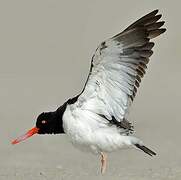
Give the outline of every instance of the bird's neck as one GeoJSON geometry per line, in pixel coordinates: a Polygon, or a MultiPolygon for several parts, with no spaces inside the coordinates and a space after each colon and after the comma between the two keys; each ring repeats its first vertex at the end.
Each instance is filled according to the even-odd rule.
{"type": "Polygon", "coordinates": [[[55,111],[50,113],[52,113],[52,118],[54,119],[55,123],[54,132],[53,132],[54,134],[65,133],[64,131],[63,124],[63,115],[66,109],[68,103],[69,104],[74,104],[77,100],[79,95],[76,96],[76,97],[69,99],[67,100],[69,101],[67,101],[55,111]]]}
{"type": "Polygon", "coordinates": [[[52,112],[52,115],[55,120],[56,126],[58,128],[55,128],[55,132],[53,133],[57,134],[62,133],[66,133],[64,132],[63,123],[63,115],[66,109],[67,105],[67,103],[64,103],[63,105],[59,107],[56,111],[52,112]]]}

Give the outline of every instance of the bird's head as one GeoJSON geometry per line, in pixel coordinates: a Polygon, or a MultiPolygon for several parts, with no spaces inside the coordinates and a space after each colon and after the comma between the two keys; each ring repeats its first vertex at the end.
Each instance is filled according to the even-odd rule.
{"type": "Polygon", "coordinates": [[[12,140],[12,144],[16,144],[34,135],[35,134],[55,134],[64,133],[63,127],[62,124],[62,119],[56,111],[54,112],[44,112],[39,115],[36,122],[36,126],[31,129],[26,133],[23,135],[19,137],[13,141],[12,140]]]}
{"type": "Polygon", "coordinates": [[[36,126],[38,129],[38,134],[56,134],[63,133],[62,120],[58,115],[57,112],[45,112],[41,113],[38,117],[36,122],[36,126]]]}

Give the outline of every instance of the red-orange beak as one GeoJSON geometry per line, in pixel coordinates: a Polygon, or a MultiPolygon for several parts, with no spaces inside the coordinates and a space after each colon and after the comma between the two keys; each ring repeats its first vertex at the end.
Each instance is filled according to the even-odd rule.
{"type": "Polygon", "coordinates": [[[38,133],[39,129],[40,128],[34,127],[33,128],[28,131],[28,132],[21,136],[11,142],[11,144],[16,144],[22,141],[23,141],[37,133],[38,133]]]}

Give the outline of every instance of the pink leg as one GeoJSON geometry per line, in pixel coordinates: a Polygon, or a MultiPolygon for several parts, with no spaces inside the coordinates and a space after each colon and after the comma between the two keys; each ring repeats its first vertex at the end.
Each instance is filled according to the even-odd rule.
{"type": "Polygon", "coordinates": [[[106,170],[107,162],[107,155],[102,152],[101,153],[101,174],[104,174],[106,170]]]}

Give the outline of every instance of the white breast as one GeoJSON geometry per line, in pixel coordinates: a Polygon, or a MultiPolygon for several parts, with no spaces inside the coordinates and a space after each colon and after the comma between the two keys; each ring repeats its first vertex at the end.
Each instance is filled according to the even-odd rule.
{"type": "Polygon", "coordinates": [[[108,122],[96,114],[90,111],[86,110],[82,110],[81,108],[77,108],[75,104],[72,105],[67,105],[66,111],[65,112],[63,116],[63,126],[66,134],[70,137],[73,144],[74,145],[80,149],[84,151],[90,151],[94,153],[99,153],[102,151],[107,152],[115,150],[127,146],[131,145],[131,143],[130,136],[121,136],[118,130],[115,126],[108,126],[108,122]]]}
{"type": "Polygon", "coordinates": [[[85,111],[83,112],[79,109],[74,107],[76,106],[72,105],[67,105],[66,111],[65,112],[63,116],[63,126],[66,134],[70,137],[73,144],[74,145],[80,149],[83,150],[91,150],[92,148],[95,149],[95,147],[92,147],[91,149],[92,143],[92,136],[94,125],[87,122],[87,118],[89,117],[89,113],[85,111]]]}

